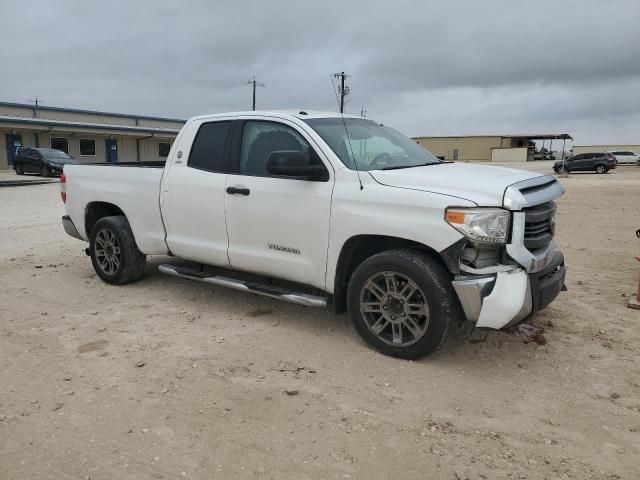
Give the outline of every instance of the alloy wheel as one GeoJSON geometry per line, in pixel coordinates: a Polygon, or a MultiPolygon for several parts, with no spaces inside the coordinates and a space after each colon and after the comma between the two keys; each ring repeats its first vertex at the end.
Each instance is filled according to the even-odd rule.
{"type": "Polygon", "coordinates": [[[405,347],[416,343],[424,336],[429,325],[429,308],[425,295],[415,282],[405,275],[390,270],[373,274],[364,284],[360,293],[360,312],[368,329],[380,340],[385,343],[397,347],[405,347]]]}
{"type": "Polygon", "coordinates": [[[114,275],[119,269],[121,261],[121,253],[119,243],[115,235],[112,231],[105,229],[98,231],[95,240],[95,258],[101,270],[108,275],[114,275]]]}

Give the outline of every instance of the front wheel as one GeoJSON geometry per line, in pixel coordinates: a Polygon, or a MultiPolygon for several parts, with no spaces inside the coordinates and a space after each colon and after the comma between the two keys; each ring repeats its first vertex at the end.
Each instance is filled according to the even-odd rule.
{"type": "Polygon", "coordinates": [[[557,169],[557,173],[561,175],[568,173],[568,171],[565,167],[561,166],[557,169]]]}
{"type": "Polygon", "coordinates": [[[91,233],[90,242],[90,251],[93,267],[100,278],[107,283],[120,285],[136,281],[143,277],[147,257],[139,251],[129,224],[125,216],[111,216],[102,218],[96,223],[91,233]]]}
{"type": "Polygon", "coordinates": [[[23,168],[21,164],[16,164],[15,167],[15,171],[17,175],[23,175],[24,173],[24,172],[23,168]]]}
{"type": "Polygon", "coordinates": [[[427,356],[440,348],[446,339],[452,322],[461,320],[460,308],[447,272],[438,262],[418,252],[402,250],[381,252],[364,261],[352,275],[348,289],[348,304],[350,316],[355,329],[364,341],[383,354],[408,359],[415,359],[427,356]]]}
{"type": "Polygon", "coordinates": [[[599,174],[603,174],[607,173],[607,167],[604,165],[597,165],[595,171],[599,174]]]}

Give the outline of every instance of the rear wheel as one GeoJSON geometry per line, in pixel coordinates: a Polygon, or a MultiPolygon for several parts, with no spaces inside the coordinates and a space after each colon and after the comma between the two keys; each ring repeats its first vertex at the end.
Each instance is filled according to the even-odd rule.
{"type": "Polygon", "coordinates": [[[599,174],[603,174],[607,173],[608,170],[606,166],[601,164],[602,165],[597,165],[595,171],[599,174]]]}
{"type": "Polygon", "coordinates": [[[43,177],[47,177],[51,176],[51,172],[49,168],[45,165],[44,164],[41,168],[41,176],[43,177]]]}
{"type": "Polygon", "coordinates": [[[90,241],[90,250],[93,267],[100,278],[107,283],[120,285],[137,281],[143,276],[147,257],[139,251],[127,219],[123,216],[109,216],[97,221],[92,231],[90,241]]]}
{"type": "Polygon", "coordinates": [[[451,323],[460,320],[460,310],[448,274],[442,266],[428,256],[413,251],[395,250],[380,253],[364,261],[353,274],[348,287],[348,303],[351,320],[356,330],[366,343],[384,354],[409,359],[421,358],[435,352],[446,340],[451,323]]]}

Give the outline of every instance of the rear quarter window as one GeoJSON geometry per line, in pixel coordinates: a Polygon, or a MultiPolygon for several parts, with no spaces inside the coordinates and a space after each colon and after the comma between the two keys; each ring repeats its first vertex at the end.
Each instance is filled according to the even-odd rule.
{"type": "Polygon", "coordinates": [[[194,140],[187,165],[190,167],[213,172],[227,172],[226,149],[228,135],[229,136],[231,121],[221,121],[219,122],[211,122],[202,124],[199,129],[194,140]]]}

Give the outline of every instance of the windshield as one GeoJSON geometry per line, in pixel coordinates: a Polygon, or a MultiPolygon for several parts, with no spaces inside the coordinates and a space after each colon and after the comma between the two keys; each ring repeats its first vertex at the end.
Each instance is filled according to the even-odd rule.
{"type": "Polygon", "coordinates": [[[420,145],[396,131],[367,119],[331,117],[305,120],[325,141],[348,168],[354,170],[357,161],[357,169],[363,171],[385,169],[407,168],[440,163],[438,159],[420,145]]]}
{"type": "Polygon", "coordinates": [[[54,160],[60,163],[66,163],[72,159],[64,152],[60,150],[43,148],[38,150],[42,155],[45,159],[54,160]]]}

